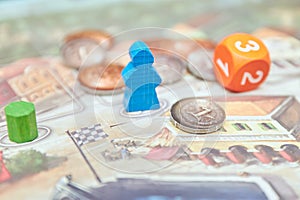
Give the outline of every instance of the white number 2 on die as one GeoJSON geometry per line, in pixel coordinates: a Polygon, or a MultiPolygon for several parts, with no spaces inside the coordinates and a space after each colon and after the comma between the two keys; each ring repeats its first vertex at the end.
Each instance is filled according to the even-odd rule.
{"type": "Polygon", "coordinates": [[[256,72],[257,78],[254,78],[251,73],[247,72],[244,73],[241,81],[241,85],[245,85],[247,80],[251,83],[254,84],[259,82],[263,79],[263,75],[264,75],[263,71],[259,70],[256,72]]]}
{"type": "Polygon", "coordinates": [[[248,43],[244,45],[244,46],[243,48],[242,43],[241,41],[237,41],[235,42],[235,46],[239,51],[243,52],[258,51],[260,48],[259,44],[256,42],[252,40],[248,40],[248,43]]]}
{"type": "Polygon", "coordinates": [[[229,70],[228,63],[226,62],[224,63],[219,57],[216,62],[217,62],[217,64],[221,69],[224,73],[226,77],[229,77],[229,70]]]}

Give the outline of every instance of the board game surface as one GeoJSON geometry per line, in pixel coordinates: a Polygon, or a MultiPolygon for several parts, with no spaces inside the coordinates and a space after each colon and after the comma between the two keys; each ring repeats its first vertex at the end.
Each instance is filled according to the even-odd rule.
{"type": "MultiPolygon", "coordinates": [[[[226,4],[222,1],[139,1],[89,2],[64,0],[51,3],[31,2],[25,5],[21,2],[1,2],[0,7],[8,10],[0,15],[0,63],[0,199],[94,199],[115,200],[122,199],[145,200],[180,200],[243,199],[272,200],[281,199],[292,200],[300,199],[300,45],[300,4],[296,1],[275,2],[269,1],[230,1],[226,4]],[[162,84],[155,89],[161,106],[156,110],[128,113],[123,106],[124,90],[92,89],[84,87],[79,76],[82,69],[67,66],[61,55],[63,37],[71,32],[86,29],[99,29],[110,33],[114,40],[112,47],[100,51],[108,61],[124,66],[130,61],[128,50],[133,41],[144,40],[157,58],[154,64],[162,79],[162,84]],[[213,73],[211,61],[214,45],[224,37],[234,32],[246,32],[259,37],[268,48],[271,58],[271,69],[266,81],[255,90],[242,93],[229,92],[217,83],[213,73]],[[224,109],[226,118],[221,129],[208,134],[193,134],[185,132],[171,122],[172,114],[170,109],[179,99],[196,98],[211,99],[224,109]],[[4,110],[8,103],[21,100],[33,102],[37,112],[38,139],[25,143],[15,143],[9,140],[4,110]],[[166,51],[176,56],[172,60],[166,55],[166,51]],[[200,62],[204,67],[199,70],[194,67],[200,62]],[[15,7],[20,13],[14,14],[10,8],[15,7]],[[203,57],[193,56],[199,51],[203,57]],[[195,38],[202,42],[195,45],[195,38]]],[[[110,74],[103,73],[98,80],[105,84],[110,74]]],[[[119,74],[112,78],[122,86],[119,74]]],[[[119,69],[109,73],[119,73],[119,69]]]]}

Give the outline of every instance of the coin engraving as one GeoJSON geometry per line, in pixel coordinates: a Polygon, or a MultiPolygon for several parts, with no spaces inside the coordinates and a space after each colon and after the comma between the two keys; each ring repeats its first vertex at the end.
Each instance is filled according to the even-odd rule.
{"type": "Polygon", "coordinates": [[[188,114],[190,114],[198,120],[198,124],[199,123],[204,120],[209,119],[214,119],[214,117],[209,114],[213,111],[212,110],[206,107],[200,107],[201,110],[195,113],[191,112],[188,112],[188,114]]]}

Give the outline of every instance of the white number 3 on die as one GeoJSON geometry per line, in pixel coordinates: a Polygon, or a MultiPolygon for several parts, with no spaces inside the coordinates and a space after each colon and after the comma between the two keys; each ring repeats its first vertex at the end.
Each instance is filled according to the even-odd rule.
{"type": "Polygon", "coordinates": [[[248,40],[248,43],[242,46],[242,42],[241,41],[237,41],[235,42],[235,46],[239,51],[243,52],[258,51],[260,48],[259,44],[256,42],[252,40],[248,40]]]}

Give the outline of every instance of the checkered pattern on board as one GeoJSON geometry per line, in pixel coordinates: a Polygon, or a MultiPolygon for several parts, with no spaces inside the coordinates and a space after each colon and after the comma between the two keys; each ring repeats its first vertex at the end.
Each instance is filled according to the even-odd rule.
{"type": "Polygon", "coordinates": [[[71,133],[72,137],[76,140],[76,143],[80,146],[81,146],[88,143],[94,142],[98,140],[105,138],[109,136],[103,131],[101,124],[95,124],[95,125],[88,127],[84,127],[79,130],[72,131],[71,133]]]}

